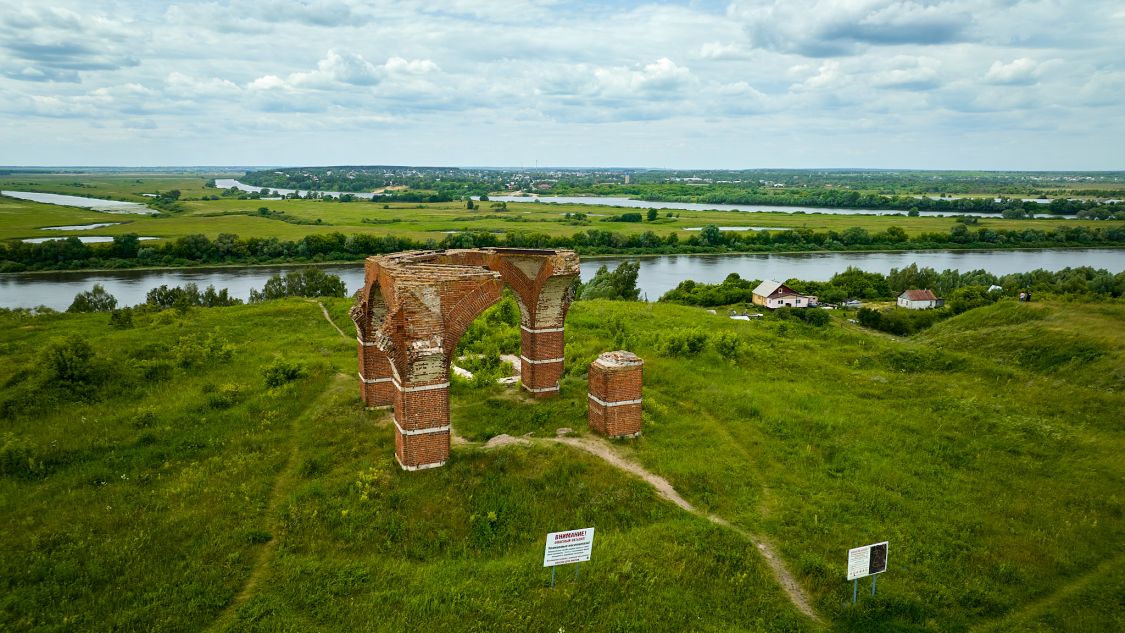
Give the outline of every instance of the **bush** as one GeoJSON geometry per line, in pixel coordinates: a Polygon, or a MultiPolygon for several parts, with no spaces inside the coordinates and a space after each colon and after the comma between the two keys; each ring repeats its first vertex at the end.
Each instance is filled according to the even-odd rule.
{"type": "Polygon", "coordinates": [[[98,375],[94,358],[94,350],[85,339],[76,335],[72,335],[64,342],[57,342],[49,346],[45,353],[46,366],[50,368],[54,378],[60,382],[70,382],[85,383],[94,382],[98,375]]]}
{"type": "Polygon", "coordinates": [[[705,349],[708,338],[707,334],[698,328],[677,330],[663,336],[657,345],[657,351],[664,356],[682,357],[696,356],[705,349]]]}
{"type": "Polygon", "coordinates": [[[4,433],[3,441],[0,445],[0,475],[16,477],[26,479],[33,479],[41,476],[46,472],[42,459],[37,459],[33,446],[25,440],[19,438],[12,433],[4,433]]]}
{"type": "Polygon", "coordinates": [[[308,374],[304,365],[295,361],[286,361],[283,359],[277,359],[262,369],[266,385],[270,387],[277,387],[304,377],[308,374]]]}
{"type": "Polygon", "coordinates": [[[238,403],[242,398],[242,386],[235,384],[225,384],[212,392],[208,396],[207,406],[213,409],[226,409],[231,407],[238,403]]]}
{"type": "Polygon", "coordinates": [[[77,294],[66,312],[78,313],[99,312],[107,312],[113,310],[116,306],[118,302],[116,298],[110,294],[99,284],[95,284],[91,290],[77,294]]]}
{"type": "Polygon", "coordinates": [[[711,336],[711,341],[717,353],[723,358],[730,361],[735,361],[741,354],[744,348],[744,344],[741,338],[736,334],[732,332],[719,332],[711,336]]]}
{"type": "Polygon", "coordinates": [[[179,339],[177,343],[169,352],[179,366],[186,369],[208,363],[229,361],[233,355],[234,348],[221,339],[212,334],[202,341],[193,338],[183,337],[179,339]]]}
{"type": "Polygon", "coordinates": [[[817,308],[791,308],[785,307],[774,311],[779,318],[799,320],[815,326],[824,326],[830,322],[831,318],[827,311],[817,308]]]}
{"type": "Polygon", "coordinates": [[[131,308],[126,308],[119,310],[113,310],[110,315],[109,324],[113,327],[119,329],[128,329],[133,327],[133,312],[131,308]]]}

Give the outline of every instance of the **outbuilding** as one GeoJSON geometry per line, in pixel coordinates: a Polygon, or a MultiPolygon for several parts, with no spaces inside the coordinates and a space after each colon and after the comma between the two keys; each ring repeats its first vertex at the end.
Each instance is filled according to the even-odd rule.
{"type": "Polygon", "coordinates": [[[910,290],[906,290],[897,297],[897,305],[908,309],[925,309],[942,307],[944,304],[944,300],[936,296],[931,290],[927,289],[921,290],[914,289],[910,290]]]}
{"type": "Polygon", "coordinates": [[[805,295],[799,293],[780,282],[767,279],[752,291],[752,303],[772,309],[785,307],[804,308],[817,306],[817,296],[805,295]]]}

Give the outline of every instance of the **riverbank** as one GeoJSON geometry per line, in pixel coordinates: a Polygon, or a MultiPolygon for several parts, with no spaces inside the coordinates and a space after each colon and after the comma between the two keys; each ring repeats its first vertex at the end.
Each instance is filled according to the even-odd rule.
{"type": "MultiPolygon", "coordinates": [[[[599,260],[616,261],[624,259],[648,259],[666,257],[715,257],[761,255],[814,255],[903,253],[907,252],[930,253],[1018,252],[1055,251],[1085,251],[1090,250],[1125,251],[1125,245],[1076,245],[1056,247],[960,248],[888,248],[831,250],[825,249],[803,250],[740,250],[631,253],[627,252],[587,254],[578,252],[582,260],[599,260]]],[[[312,261],[304,260],[284,260],[272,262],[244,263],[239,262],[127,267],[103,267],[35,270],[0,272],[0,278],[19,275],[50,275],[64,273],[152,272],[186,270],[197,271],[235,269],[255,269],[338,266],[362,264],[365,258],[312,261]]]]}
{"type": "MultiPolygon", "coordinates": [[[[913,265],[941,271],[951,269],[965,272],[979,270],[1001,275],[1039,270],[1056,271],[1072,268],[1107,270],[1114,274],[1125,270],[1125,249],[1011,249],[995,250],[900,251],[752,253],[650,255],[618,255],[582,257],[582,279],[587,281],[603,266],[613,269],[625,261],[641,261],[637,286],[648,300],[655,300],[687,279],[706,284],[720,283],[733,272],[745,279],[761,279],[825,281],[850,268],[883,274],[913,265]]],[[[105,269],[98,271],[46,271],[0,275],[0,308],[33,308],[41,305],[57,310],[65,310],[76,294],[89,290],[99,283],[123,305],[143,304],[149,291],[163,285],[171,287],[192,283],[201,288],[228,289],[232,297],[247,300],[255,288],[260,290],[273,275],[314,267],[340,277],[351,292],[363,285],[364,267],[360,260],[242,265],[230,264],[184,267],[149,267],[142,269],[105,269]]]]}

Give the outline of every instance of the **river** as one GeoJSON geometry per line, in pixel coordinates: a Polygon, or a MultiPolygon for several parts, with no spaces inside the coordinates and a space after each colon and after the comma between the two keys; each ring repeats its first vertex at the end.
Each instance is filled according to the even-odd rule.
{"type": "Polygon", "coordinates": [[[0,195],[25,200],[49,204],[78,207],[111,214],[124,214],[151,215],[159,213],[140,203],[115,200],[107,200],[78,196],[48,193],[11,191],[0,191],[0,195]]]}
{"type": "MultiPolygon", "coordinates": [[[[644,297],[653,301],[685,279],[706,283],[720,283],[729,273],[736,272],[746,279],[786,279],[825,280],[852,265],[871,272],[887,273],[893,268],[902,268],[912,263],[940,270],[951,268],[963,271],[982,269],[1000,275],[1037,269],[1057,270],[1068,267],[1087,266],[1107,269],[1114,273],[1125,270],[1125,249],[1075,249],[1069,250],[926,251],[888,252],[855,252],[800,254],[680,255],[648,257],[619,257],[582,260],[582,278],[587,281],[602,264],[613,268],[623,261],[641,261],[638,283],[644,297]]],[[[96,283],[101,284],[124,305],[143,303],[148,290],[165,284],[171,286],[195,283],[202,289],[209,285],[229,289],[233,296],[247,300],[251,288],[261,288],[269,276],[297,268],[289,267],[246,267],[100,272],[70,272],[0,275],[0,307],[8,308],[44,306],[65,311],[77,293],[88,290],[96,283]]],[[[356,264],[322,266],[325,271],[341,276],[350,293],[362,286],[363,266],[356,264]]]]}
{"type": "MultiPolygon", "coordinates": [[[[905,215],[905,211],[844,208],[829,208],[789,206],[711,204],[676,202],[657,202],[618,197],[586,196],[500,196],[489,196],[489,202],[533,202],[578,205],[595,205],[624,208],[714,211],[726,211],[760,213],[793,213],[841,215],[905,215]]],[[[223,189],[235,188],[246,192],[259,192],[263,189],[282,196],[294,193],[305,195],[309,192],[292,189],[255,187],[233,179],[216,179],[216,187],[223,189]]],[[[950,216],[962,215],[981,217],[1001,217],[997,214],[964,212],[944,214],[950,216]]],[[[379,195],[366,192],[346,192],[358,198],[372,199],[379,195]]],[[[1075,216],[1062,216],[1050,214],[1033,214],[1037,218],[1073,219],[1075,216]]],[[[943,214],[935,212],[921,211],[922,216],[935,216],[943,214]]],[[[325,191],[321,193],[339,197],[341,192],[325,191]]]]}

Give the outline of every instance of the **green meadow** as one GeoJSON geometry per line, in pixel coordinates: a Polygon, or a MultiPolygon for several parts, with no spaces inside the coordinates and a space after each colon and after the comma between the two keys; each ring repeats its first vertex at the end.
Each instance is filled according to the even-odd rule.
{"type": "MultiPolygon", "coordinates": [[[[58,237],[60,232],[40,230],[45,226],[110,221],[123,223],[91,232],[97,235],[122,235],[130,233],[167,239],[202,233],[213,239],[222,233],[293,240],[312,234],[332,233],[385,235],[440,241],[447,232],[518,232],[567,236],[593,229],[632,234],[651,231],[662,237],[676,232],[682,240],[699,233],[686,230],[707,225],[843,231],[856,226],[875,234],[893,226],[902,228],[910,237],[924,233],[947,233],[955,224],[954,218],[858,215],[834,215],[819,213],[746,213],[722,211],[661,210],[655,222],[602,222],[605,218],[638,210],[604,206],[522,202],[507,203],[506,210],[493,208],[491,202],[479,203],[474,211],[466,208],[465,202],[423,203],[354,201],[346,203],[316,200],[206,200],[220,190],[205,188],[205,177],[170,174],[82,175],[25,175],[0,177],[0,190],[38,191],[135,201],[152,201],[140,194],[176,189],[182,192],[175,209],[154,217],[105,214],[0,197],[0,239],[58,237]],[[302,223],[291,222],[258,213],[263,207],[302,223]],[[584,221],[567,220],[566,213],[587,215],[584,221]]],[[[1058,226],[1108,227],[1125,225],[1122,221],[1057,219],[1021,220],[998,218],[983,218],[972,228],[1051,230],[1058,226]]]]}
{"type": "MultiPolygon", "coordinates": [[[[253,305],[135,313],[131,329],[111,327],[108,314],[0,315],[0,468],[0,630],[337,631],[427,629],[465,631],[1085,631],[1122,628],[1125,455],[1120,412],[1125,409],[1124,307],[1120,302],[1019,304],[1007,300],[951,318],[910,339],[860,329],[839,313],[824,327],[773,317],[746,323],[685,306],[602,301],[575,302],[567,321],[567,369],[560,398],[535,401],[513,387],[457,381],[452,391],[453,427],[460,437],[447,466],[406,474],[393,461],[393,429],[387,412],[363,410],[355,380],[355,340],[338,334],[311,300],[288,299],[253,305]],[[610,443],[613,450],[669,481],[690,503],[731,523],[734,529],[712,523],[663,500],[645,483],[580,450],[549,441],[562,426],[585,436],[586,366],[601,350],[628,347],[645,358],[644,436],[610,443]],[[577,577],[562,567],[554,590],[541,564],[545,532],[592,526],[597,530],[593,557],[577,577]],[[845,572],[847,548],[889,539],[889,567],[872,598],[865,580],[854,608],[845,572]],[[746,533],[768,538],[810,598],[823,623],[811,621],[792,606],[746,533]],[[486,448],[483,443],[501,433],[530,438],[531,444],[486,448]],[[685,338],[702,343],[684,348],[668,341],[685,338]]],[[[335,324],[350,333],[347,298],[324,301],[335,324]]],[[[483,316],[473,328],[504,327],[483,316]]]]}

